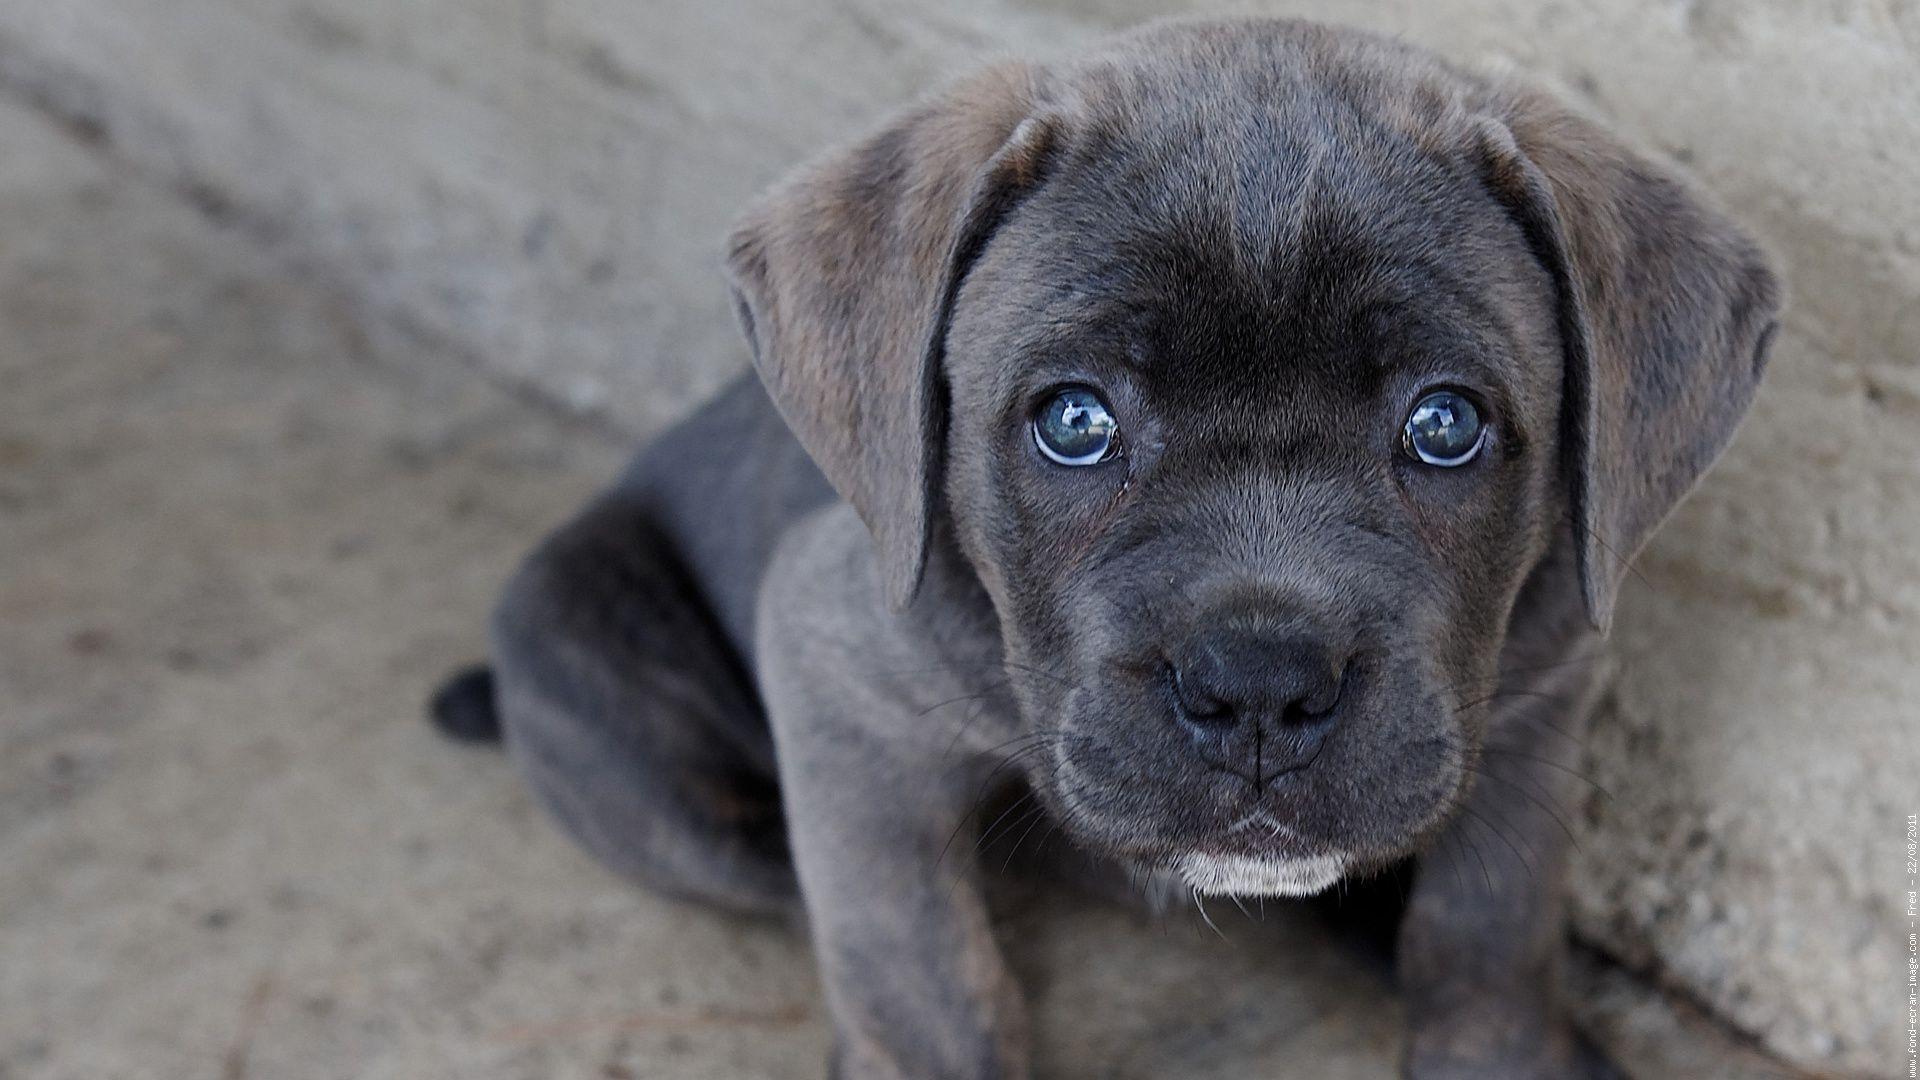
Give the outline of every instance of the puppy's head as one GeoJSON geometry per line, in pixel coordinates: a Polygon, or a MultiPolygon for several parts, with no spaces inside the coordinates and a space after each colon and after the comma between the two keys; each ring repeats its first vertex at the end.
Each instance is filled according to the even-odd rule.
{"type": "Polygon", "coordinates": [[[873,531],[883,581],[897,606],[911,601],[930,543],[952,538],[992,598],[1005,640],[1008,676],[1037,739],[1031,779],[1081,841],[1143,867],[1176,869],[1204,892],[1296,894],[1407,853],[1446,820],[1466,789],[1502,644],[1520,587],[1557,545],[1569,549],[1588,615],[1604,629],[1625,561],[1723,448],[1753,394],[1778,300],[1776,282],[1756,247],[1684,185],[1535,91],[1466,76],[1415,50],[1306,24],[1262,21],[1157,27],[1072,66],[995,68],[898,119],[872,138],[803,172],[752,211],[732,240],[730,265],[760,372],[798,436],[873,531]]]}

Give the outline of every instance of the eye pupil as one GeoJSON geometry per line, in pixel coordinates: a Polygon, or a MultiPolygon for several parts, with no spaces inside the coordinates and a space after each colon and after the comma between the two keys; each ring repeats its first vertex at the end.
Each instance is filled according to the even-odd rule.
{"type": "Polygon", "coordinates": [[[1057,392],[1044,403],[1034,417],[1032,428],[1036,444],[1043,454],[1055,463],[1068,466],[1080,466],[1097,464],[1114,456],[1118,449],[1118,425],[1107,406],[1097,393],[1087,387],[1068,387],[1057,392]]]}
{"type": "Polygon", "coordinates": [[[1451,391],[1437,391],[1424,396],[1410,413],[1403,430],[1403,447],[1408,456],[1429,465],[1452,468],[1463,465],[1477,456],[1484,441],[1484,429],[1477,407],[1464,395],[1451,391]]]}

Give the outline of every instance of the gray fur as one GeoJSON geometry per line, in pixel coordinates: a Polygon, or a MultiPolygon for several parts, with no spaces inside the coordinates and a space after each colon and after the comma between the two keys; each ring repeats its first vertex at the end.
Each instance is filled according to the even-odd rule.
{"type": "Polygon", "coordinates": [[[977,810],[1030,795],[1096,876],[1291,892],[1421,858],[1397,960],[1410,1007],[1409,1077],[1607,1076],[1558,1001],[1565,824],[1601,637],[1625,562],[1725,445],[1757,382],[1779,289],[1754,245],[1688,186],[1533,89],[1463,73],[1411,47],[1307,23],[1265,20],[1157,25],[1072,63],[991,68],[801,171],[750,210],[729,244],[729,267],[758,371],[648,448],[616,487],[534,553],[495,618],[494,676],[504,736],[538,792],[587,848],[647,885],[752,911],[805,905],[837,1026],[836,1076],[1025,1077],[1029,1065],[1021,994],[994,944],[973,853],[987,823],[977,810]],[[1464,384],[1485,398],[1496,426],[1489,450],[1470,467],[1439,472],[1396,455],[1399,424],[1423,387],[1464,384]],[[1123,458],[1069,471],[1039,457],[1025,423],[1051,386],[1097,384],[1122,420],[1123,458]],[[1220,715],[1197,720],[1182,694],[1205,693],[1220,715]]]}

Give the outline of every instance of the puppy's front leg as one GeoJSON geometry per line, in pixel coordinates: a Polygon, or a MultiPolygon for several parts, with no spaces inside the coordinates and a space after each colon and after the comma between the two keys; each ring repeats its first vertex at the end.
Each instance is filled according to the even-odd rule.
{"type": "Polygon", "coordinates": [[[1540,668],[1553,677],[1530,680],[1525,689],[1503,684],[1483,755],[1474,767],[1476,784],[1463,810],[1420,865],[1416,886],[1400,932],[1399,975],[1407,1000],[1410,1029],[1404,1072],[1412,1080],[1551,1080],[1612,1077],[1619,1075],[1577,1034],[1565,1012],[1558,983],[1565,951],[1563,887],[1573,814],[1586,791],[1578,770],[1592,675],[1583,661],[1563,661],[1540,668]]]}
{"type": "Polygon", "coordinates": [[[984,599],[934,582],[929,602],[898,618],[887,616],[859,520],[843,508],[820,516],[791,536],[766,578],[756,632],[758,677],[774,735],[790,841],[836,1032],[834,1075],[842,1080],[1020,1080],[1028,1075],[1027,1030],[1023,1000],[993,941],[975,849],[976,803],[994,767],[979,750],[1013,736],[1013,705],[979,693],[999,686],[997,638],[984,599]],[[938,707],[965,700],[971,711],[938,707]]]}
{"type": "MultiPolygon", "coordinates": [[[[922,1080],[970,1078],[1013,1080],[1028,1075],[1024,1002],[993,940],[976,870],[973,838],[963,829],[981,778],[969,772],[928,770],[860,730],[832,727],[828,714],[816,714],[809,738],[781,743],[781,762],[794,852],[836,1032],[834,1076],[843,1080],[922,1080]]],[[[887,718],[905,725],[914,721],[914,710],[887,718]]]]}

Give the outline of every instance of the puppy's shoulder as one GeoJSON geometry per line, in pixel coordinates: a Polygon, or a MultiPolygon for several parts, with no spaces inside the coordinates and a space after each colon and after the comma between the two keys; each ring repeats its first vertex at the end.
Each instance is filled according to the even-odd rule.
{"type": "MultiPolygon", "coordinates": [[[[947,552],[936,553],[927,584],[905,613],[889,610],[871,537],[850,505],[837,502],[799,518],[780,539],[759,588],[754,638],[758,683],[778,728],[784,711],[891,725],[891,718],[922,715],[930,706],[962,696],[974,696],[998,670],[1000,644],[990,608],[977,586],[967,589],[947,552]]],[[[932,730],[937,724],[914,724],[915,729],[932,730]]]]}
{"type": "Polygon", "coordinates": [[[837,500],[799,517],[779,537],[760,584],[754,634],[757,653],[767,656],[799,649],[822,652],[860,650],[887,636],[890,621],[869,534],[850,504],[837,500]]]}

